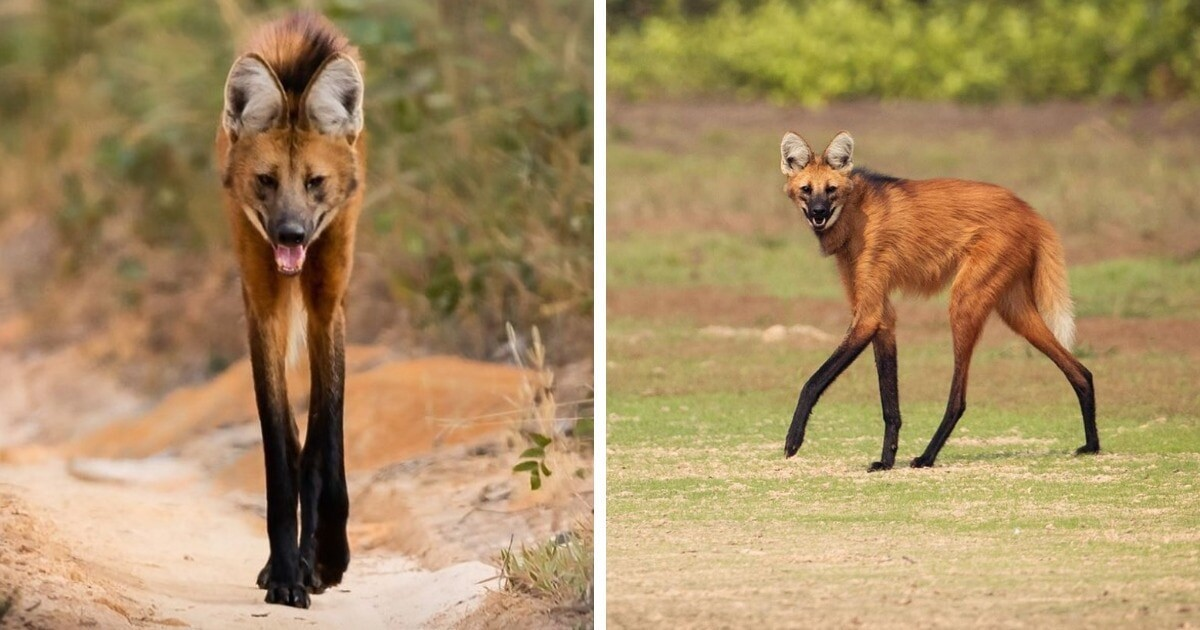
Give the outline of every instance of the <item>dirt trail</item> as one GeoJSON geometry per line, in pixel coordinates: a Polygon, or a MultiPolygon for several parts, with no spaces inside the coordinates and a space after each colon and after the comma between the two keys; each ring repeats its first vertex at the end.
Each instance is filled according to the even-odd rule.
{"type": "Polygon", "coordinates": [[[0,492],[17,498],[6,509],[5,519],[25,513],[39,520],[36,535],[59,542],[66,554],[38,553],[23,581],[18,582],[19,598],[11,613],[17,623],[26,610],[44,607],[42,622],[100,626],[191,625],[206,628],[273,628],[280,626],[325,626],[343,628],[418,628],[432,622],[450,623],[480,603],[487,581],[497,570],[477,562],[455,564],[436,572],[423,571],[412,560],[389,553],[366,553],[356,557],[342,585],[314,598],[312,607],[305,610],[263,605],[263,594],[253,583],[265,552],[265,534],[257,531],[243,513],[194,481],[182,487],[104,484],[74,479],[58,462],[34,467],[0,468],[0,492]],[[89,585],[77,580],[85,571],[89,585]]]}
{"type": "Polygon", "coordinates": [[[265,605],[253,580],[266,552],[265,533],[256,530],[246,515],[198,484],[190,483],[182,487],[122,485],[80,481],[70,476],[58,462],[29,467],[0,469],[0,492],[16,498],[5,507],[5,521],[25,513],[37,521],[33,544],[54,540],[64,553],[41,553],[26,562],[26,575],[16,583],[20,595],[9,613],[14,627],[21,627],[27,612],[37,614],[34,626],[140,627],[154,625],[234,628],[309,627],[394,628],[449,624],[478,605],[485,593],[485,581],[495,575],[495,569],[478,562],[458,563],[436,572],[424,571],[406,557],[381,552],[357,555],[342,585],[314,598],[308,611],[265,605]]]}

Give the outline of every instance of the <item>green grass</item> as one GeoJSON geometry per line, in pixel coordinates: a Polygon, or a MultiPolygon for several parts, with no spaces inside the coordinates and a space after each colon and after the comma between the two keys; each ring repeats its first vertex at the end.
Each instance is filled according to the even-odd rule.
{"type": "MultiPolygon", "coordinates": [[[[830,388],[811,418],[807,441],[795,459],[782,458],[782,445],[799,385],[829,349],[726,340],[698,342],[678,328],[630,340],[622,331],[646,328],[626,320],[610,328],[608,428],[609,607],[615,627],[634,623],[623,611],[672,607],[658,595],[635,590],[658,574],[689,573],[694,583],[679,587],[694,599],[715,604],[723,591],[777,572],[798,571],[789,584],[831,580],[850,590],[881,591],[908,582],[907,560],[892,568],[877,566],[906,556],[922,566],[916,593],[936,592],[962,606],[946,623],[965,623],[980,592],[1004,590],[1012,599],[994,612],[1043,624],[1086,609],[1124,615],[1148,605],[1150,619],[1165,623],[1194,596],[1198,573],[1200,532],[1200,415],[1189,362],[1173,356],[1121,352],[1088,360],[1099,388],[1099,422],[1104,454],[1074,458],[1071,453],[1083,440],[1078,408],[1065,379],[1041,356],[986,347],[976,358],[967,412],[933,469],[867,473],[866,466],[879,457],[882,427],[871,358],[864,357],[830,388]],[[1140,604],[1100,601],[1103,591],[1119,590],[1140,604]]],[[[898,463],[902,466],[923,449],[939,421],[951,368],[946,345],[930,341],[901,347],[901,396],[904,419],[898,463]]],[[[893,610],[860,600],[854,607],[862,620],[907,624],[925,618],[921,608],[893,610]]],[[[680,610],[665,619],[717,625],[740,622],[727,607],[701,608],[708,614],[680,610]]],[[[764,612],[763,624],[780,624],[791,611],[764,612]]],[[[811,600],[796,607],[817,615],[830,613],[811,600]]]]}
{"type": "Polygon", "coordinates": [[[594,555],[594,533],[590,522],[578,524],[569,532],[557,538],[530,546],[522,545],[516,549],[508,548],[501,551],[497,560],[505,590],[545,600],[556,606],[592,608],[591,594],[593,587],[594,555]]]}
{"type": "Polygon", "coordinates": [[[1193,318],[1200,317],[1200,259],[1182,262],[1159,258],[1123,259],[1105,261],[1072,269],[1071,276],[1073,292],[1077,296],[1077,313],[1083,316],[1148,317],[1165,316],[1193,318]]]}
{"type": "Polygon", "coordinates": [[[814,243],[770,235],[743,236],[718,233],[684,233],[670,238],[654,235],[631,236],[609,245],[608,283],[610,287],[621,288],[654,285],[678,287],[695,286],[715,286],[745,289],[777,297],[840,298],[843,294],[833,259],[821,258],[814,243]],[[747,275],[748,267],[755,270],[754,275],[747,275]]]}

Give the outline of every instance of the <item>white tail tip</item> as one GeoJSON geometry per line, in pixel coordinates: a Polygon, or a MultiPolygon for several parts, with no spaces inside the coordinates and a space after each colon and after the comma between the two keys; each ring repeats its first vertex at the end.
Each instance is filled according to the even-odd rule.
{"type": "Polygon", "coordinates": [[[1074,349],[1075,335],[1076,332],[1074,318],[1071,306],[1069,304],[1057,311],[1046,316],[1047,324],[1057,340],[1063,347],[1070,351],[1074,349]]]}

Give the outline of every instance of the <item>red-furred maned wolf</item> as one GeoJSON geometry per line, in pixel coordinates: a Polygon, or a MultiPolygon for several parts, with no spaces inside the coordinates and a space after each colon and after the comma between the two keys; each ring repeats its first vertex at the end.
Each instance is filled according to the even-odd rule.
{"type": "Polygon", "coordinates": [[[847,132],[839,132],[819,157],[800,136],[790,132],[782,137],[780,166],[787,179],[785,191],[805,217],[818,237],[822,253],[836,258],[841,279],[851,303],[852,323],[843,342],[802,388],[785,444],[785,455],[790,458],[800,449],[811,410],[824,390],[871,343],[874,348],[885,428],[881,460],[870,465],[870,471],[891,469],[894,464],[901,422],[898,397],[895,314],[888,295],[895,289],[930,295],[950,283],[950,316],[955,364],[947,408],[941,423],[924,453],[910,462],[913,467],[930,467],[964,411],[968,371],[972,352],[987,317],[995,309],[1005,323],[1053,361],[1071,383],[1081,406],[1086,443],[1075,453],[1096,453],[1100,448],[1096,425],[1092,374],[1069,352],[1075,331],[1062,246],[1052,226],[1012,192],[996,185],[952,179],[906,180],[881,175],[852,166],[853,139],[847,132]]]}
{"type": "Polygon", "coordinates": [[[262,430],[267,482],[267,523],[271,554],[257,581],[269,602],[307,608],[310,594],[340,582],[350,560],[346,529],[348,505],[343,456],[343,431],[345,295],[352,264],[355,229],[363,198],[365,167],[362,106],[364,85],[357,53],[327,20],[317,15],[299,14],[261,28],[230,70],[224,90],[224,110],[216,142],[216,154],[241,275],[257,406],[262,430]],[[311,371],[309,418],[303,452],[287,397],[285,373],[289,342],[306,327],[311,371]]]}

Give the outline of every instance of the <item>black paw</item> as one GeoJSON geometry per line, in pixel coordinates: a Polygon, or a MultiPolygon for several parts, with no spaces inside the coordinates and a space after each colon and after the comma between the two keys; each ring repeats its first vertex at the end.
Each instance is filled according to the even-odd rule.
{"type": "Polygon", "coordinates": [[[912,459],[910,466],[913,468],[928,468],[933,466],[933,460],[928,458],[924,455],[912,459]]]}
{"type": "Polygon", "coordinates": [[[1099,452],[1100,448],[1098,444],[1092,445],[1086,444],[1078,448],[1075,452],[1075,456],[1090,454],[1095,454],[1099,452]]]}
{"type": "Polygon", "coordinates": [[[310,561],[301,560],[301,579],[307,591],[312,594],[321,594],[326,590],[327,584],[323,581],[319,572],[319,567],[315,572],[311,567],[310,561]]]}
{"type": "Polygon", "coordinates": [[[804,438],[803,434],[794,428],[789,431],[786,439],[784,453],[785,451],[785,458],[790,458],[796,454],[802,445],[804,438]]]}
{"type": "Polygon", "coordinates": [[[267,594],[265,600],[268,603],[285,605],[300,608],[308,608],[310,604],[309,595],[304,585],[297,583],[289,584],[274,582],[270,582],[267,587],[267,594]]]}
{"type": "Polygon", "coordinates": [[[256,581],[258,588],[265,590],[268,588],[271,564],[270,558],[258,575],[256,581]]]}
{"type": "Polygon", "coordinates": [[[888,462],[878,461],[873,463],[868,467],[868,472],[875,472],[889,470],[893,468],[893,462],[888,462]]]}
{"type": "Polygon", "coordinates": [[[340,527],[331,527],[327,529],[318,528],[317,535],[317,541],[315,577],[324,587],[338,585],[341,581],[350,561],[350,551],[344,525],[340,527]]]}

